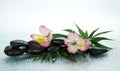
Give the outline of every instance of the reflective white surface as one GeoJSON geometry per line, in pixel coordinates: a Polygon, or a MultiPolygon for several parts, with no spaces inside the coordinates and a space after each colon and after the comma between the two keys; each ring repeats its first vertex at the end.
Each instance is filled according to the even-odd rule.
{"type": "Polygon", "coordinates": [[[119,29],[120,19],[120,1],[118,0],[68,0],[59,0],[61,1],[53,0],[0,0],[0,71],[108,71],[120,71],[120,52],[119,54],[120,48],[120,33],[119,29]],[[14,39],[23,39],[27,41],[32,39],[28,36],[33,33],[39,33],[39,29],[38,31],[39,25],[43,24],[52,30],[53,30],[53,33],[57,32],[64,33],[66,33],[61,31],[66,28],[72,28],[76,30],[76,28],[72,22],[76,22],[82,29],[86,30],[86,29],[90,32],[95,29],[99,27],[100,27],[100,31],[110,30],[114,30],[114,31],[108,34],[102,36],[106,36],[111,38],[115,40],[113,41],[105,41],[101,42],[113,48],[114,49],[110,51],[104,55],[96,58],[88,57],[86,61],[80,58],[78,58],[78,62],[76,63],[71,62],[63,58],[58,58],[58,60],[54,63],[49,63],[45,62],[41,63],[40,61],[33,61],[29,59],[27,60],[23,60],[19,57],[17,58],[13,58],[6,56],[3,52],[4,49],[6,45],[9,45],[9,42],[14,39]]]}

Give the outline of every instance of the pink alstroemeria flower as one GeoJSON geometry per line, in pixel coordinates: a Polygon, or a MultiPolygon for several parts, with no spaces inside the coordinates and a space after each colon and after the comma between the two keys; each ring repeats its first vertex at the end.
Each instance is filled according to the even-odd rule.
{"type": "Polygon", "coordinates": [[[32,39],[36,41],[42,46],[46,48],[50,45],[52,38],[52,31],[44,26],[42,24],[39,29],[42,35],[36,34],[34,34],[30,35],[32,39]]]}
{"type": "Polygon", "coordinates": [[[85,51],[90,48],[91,42],[89,39],[83,39],[79,36],[80,35],[75,32],[72,32],[68,34],[67,39],[64,40],[65,45],[67,45],[67,48],[68,52],[74,54],[78,52],[78,50],[85,51]]]}

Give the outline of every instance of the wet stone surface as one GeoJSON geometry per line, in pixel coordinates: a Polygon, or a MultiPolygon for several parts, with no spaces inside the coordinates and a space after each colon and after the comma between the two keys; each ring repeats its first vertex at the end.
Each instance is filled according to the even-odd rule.
{"type": "Polygon", "coordinates": [[[40,46],[39,43],[38,43],[35,41],[29,41],[28,44],[27,49],[27,53],[34,54],[38,54],[44,52],[45,48],[40,46]]]}
{"type": "Polygon", "coordinates": [[[18,56],[23,54],[24,52],[24,51],[20,49],[15,49],[11,47],[13,46],[6,46],[4,50],[4,53],[9,56],[18,56]]]}
{"type": "Polygon", "coordinates": [[[12,40],[11,42],[10,40],[10,45],[14,48],[19,48],[21,46],[27,46],[28,43],[26,41],[22,40],[12,40]]]}

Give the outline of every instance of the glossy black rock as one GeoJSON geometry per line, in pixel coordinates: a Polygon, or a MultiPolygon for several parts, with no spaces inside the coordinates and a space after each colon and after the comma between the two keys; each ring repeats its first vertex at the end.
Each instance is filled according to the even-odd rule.
{"type": "Polygon", "coordinates": [[[12,40],[10,43],[10,45],[14,48],[18,48],[22,46],[27,46],[28,43],[26,41],[22,40],[12,40]]]}
{"type": "Polygon", "coordinates": [[[18,56],[23,54],[25,52],[23,50],[19,49],[13,49],[12,46],[6,46],[5,50],[4,48],[4,53],[9,56],[18,56]]]}
{"type": "Polygon", "coordinates": [[[24,51],[25,52],[27,52],[27,46],[21,46],[17,49],[20,49],[24,51]]]}
{"type": "Polygon", "coordinates": [[[107,49],[99,49],[91,48],[93,49],[88,49],[87,52],[94,55],[102,54],[108,51],[107,49]]]}
{"type": "Polygon", "coordinates": [[[52,44],[60,45],[63,45],[64,44],[64,40],[62,39],[52,39],[51,43],[52,41],[52,44]]]}
{"type": "Polygon", "coordinates": [[[48,51],[49,51],[53,52],[58,50],[59,48],[59,46],[55,45],[51,45],[48,47],[48,51]]]}
{"type": "Polygon", "coordinates": [[[27,53],[33,54],[37,54],[41,53],[46,49],[42,47],[41,47],[38,42],[34,41],[29,41],[28,44],[27,49],[27,53]]]}

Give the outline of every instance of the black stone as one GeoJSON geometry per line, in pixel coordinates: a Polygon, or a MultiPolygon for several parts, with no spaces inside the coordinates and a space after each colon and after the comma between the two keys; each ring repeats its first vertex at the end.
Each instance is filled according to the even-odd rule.
{"type": "Polygon", "coordinates": [[[5,50],[4,48],[4,53],[9,56],[18,56],[23,54],[25,52],[23,50],[19,49],[13,49],[12,46],[6,46],[5,50]]]}
{"type": "Polygon", "coordinates": [[[26,41],[22,40],[12,40],[10,43],[10,45],[14,48],[18,48],[22,46],[27,46],[28,43],[26,41]]]}
{"type": "Polygon", "coordinates": [[[33,40],[29,41],[28,40],[28,45],[36,44],[39,45],[39,43],[33,40]]]}
{"type": "Polygon", "coordinates": [[[87,52],[94,55],[102,54],[107,52],[109,50],[105,49],[91,48],[93,49],[88,49],[87,52]]]}
{"type": "Polygon", "coordinates": [[[48,51],[54,52],[58,50],[59,48],[59,46],[55,45],[51,45],[48,47],[48,51]]]}
{"type": "Polygon", "coordinates": [[[38,54],[44,52],[45,48],[40,46],[38,42],[34,41],[29,41],[28,44],[27,49],[27,53],[32,54],[38,54]]]}
{"type": "Polygon", "coordinates": [[[22,46],[20,47],[18,48],[22,50],[25,52],[27,52],[27,46],[22,46]]]}
{"type": "Polygon", "coordinates": [[[67,45],[63,44],[65,45],[61,45],[59,46],[61,50],[62,49],[67,50],[67,45]]]}
{"type": "Polygon", "coordinates": [[[52,41],[52,44],[60,45],[63,45],[64,44],[64,40],[62,39],[52,39],[51,43],[52,41]]]}

